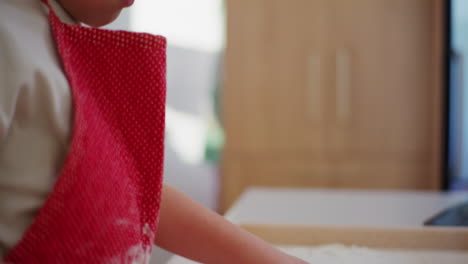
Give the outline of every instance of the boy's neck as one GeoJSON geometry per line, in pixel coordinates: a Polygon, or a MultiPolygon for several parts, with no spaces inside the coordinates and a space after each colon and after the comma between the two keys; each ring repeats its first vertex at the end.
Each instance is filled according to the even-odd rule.
{"type": "Polygon", "coordinates": [[[57,0],[49,0],[50,4],[54,11],[57,16],[58,17],[59,17],[62,22],[69,24],[79,24],[79,22],[74,19],[61,5],[57,0]]]}

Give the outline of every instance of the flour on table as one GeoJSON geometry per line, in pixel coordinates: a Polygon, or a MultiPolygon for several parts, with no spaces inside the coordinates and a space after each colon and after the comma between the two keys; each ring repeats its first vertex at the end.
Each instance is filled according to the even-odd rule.
{"type": "Polygon", "coordinates": [[[293,247],[289,246],[279,247],[280,250],[314,264],[376,264],[464,264],[468,264],[468,252],[464,251],[444,251],[422,250],[411,250],[411,251],[399,249],[373,249],[355,246],[350,247],[339,244],[328,245],[315,247],[293,247]]]}

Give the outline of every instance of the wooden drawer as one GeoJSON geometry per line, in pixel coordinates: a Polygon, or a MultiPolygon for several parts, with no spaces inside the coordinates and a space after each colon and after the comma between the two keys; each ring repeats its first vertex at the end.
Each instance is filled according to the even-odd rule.
{"type": "Polygon", "coordinates": [[[429,173],[431,168],[428,160],[422,159],[415,159],[410,156],[400,155],[396,153],[384,155],[359,154],[339,156],[333,153],[295,152],[272,152],[268,153],[232,152],[226,152],[224,159],[222,171],[223,208],[227,209],[247,187],[257,186],[262,187],[296,187],[374,189],[430,189],[429,173]]]}

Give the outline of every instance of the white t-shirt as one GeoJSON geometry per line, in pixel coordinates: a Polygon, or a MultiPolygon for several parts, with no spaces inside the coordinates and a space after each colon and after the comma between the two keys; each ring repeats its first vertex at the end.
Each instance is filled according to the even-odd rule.
{"type": "MultiPolygon", "coordinates": [[[[0,0],[0,259],[19,241],[50,193],[59,174],[69,146],[72,118],[71,91],[60,62],[48,21],[48,9],[38,0],[0,0]]],[[[54,0],[50,1],[58,16],[66,23],[75,23],[54,0]]]]}

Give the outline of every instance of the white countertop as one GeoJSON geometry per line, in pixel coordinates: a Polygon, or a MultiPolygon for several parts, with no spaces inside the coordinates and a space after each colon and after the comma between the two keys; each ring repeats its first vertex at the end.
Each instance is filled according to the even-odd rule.
{"type": "Polygon", "coordinates": [[[302,224],[307,225],[324,225],[381,226],[387,227],[414,226],[421,225],[425,220],[443,209],[454,205],[464,200],[468,200],[468,192],[447,194],[435,192],[385,191],[362,191],[307,189],[277,189],[256,188],[247,190],[227,213],[226,217],[236,223],[302,224]]]}
{"type": "MultiPolygon", "coordinates": [[[[410,227],[421,226],[424,221],[444,209],[468,199],[468,192],[449,193],[402,191],[375,191],[343,190],[305,189],[284,189],[262,188],[253,188],[246,191],[230,210],[226,213],[226,218],[237,224],[278,224],[301,225],[369,226],[376,227],[410,227]]],[[[174,257],[168,264],[185,264],[194,263],[178,257],[174,257]]]]}

